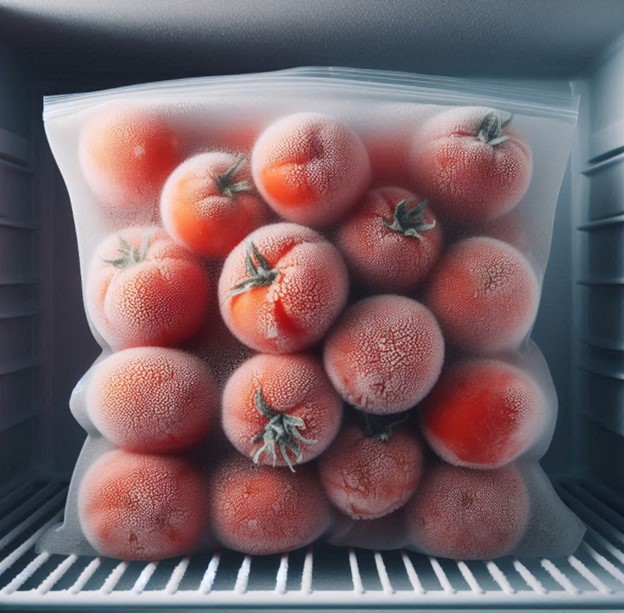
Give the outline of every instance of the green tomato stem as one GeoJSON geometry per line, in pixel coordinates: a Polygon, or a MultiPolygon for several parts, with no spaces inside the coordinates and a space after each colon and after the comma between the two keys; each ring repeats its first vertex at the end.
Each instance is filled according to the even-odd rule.
{"type": "Polygon", "coordinates": [[[258,464],[263,453],[269,454],[273,466],[277,465],[277,445],[283,459],[291,471],[296,472],[288,452],[294,456],[295,463],[299,463],[303,457],[303,453],[297,441],[309,445],[316,444],[317,440],[304,438],[300,431],[306,429],[305,421],[301,418],[282,412],[276,411],[271,407],[263,396],[262,389],[259,387],[254,398],[255,406],[259,413],[269,421],[264,429],[251,439],[251,443],[264,442],[253,455],[252,459],[254,463],[258,464]]]}
{"type": "Polygon", "coordinates": [[[279,276],[279,271],[271,266],[254,243],[250,241],[247,247],[245,262],[245,266],[249,277],[234,286],[231,290],[231,295],[237,295],[255,287],[268,286],[272,284],[279,276]]]}
{"type": "Polygon", "coordinates": [[[499,111],[491,111],[485,115],[477,130],[477,137],[482,142],[494,146],[498,145],[510,140],[511,136],[502,134],[502,130],[510,123],[513,117],[512,113],[505,119],[503,120],[499,111]]]}
{"type": "Polygon", "coordinates": [[[245,156],[240,155],[235,161],[226,171],[216,176],[214,179],[221,194],[233,199],[236,194],[253,190],[250,182],[246,181],[242,181],[234,182],[234,176],[246,161],[245,156]]]}
{"type": "Polygon", "coordinates": [[[103,260],[107,263],[111,264],[117,268],[122,269],[130,268],[141,263],[147,259],[147,254],[151,240],[157,228],[149,228],[143,237],[141,245],[138,249],[130,244],[121,236],[119,236],[119,257],[112,260],[103,260]]]}
{"type": "Polygon", "coordinates": [[[378,440],[382,442],[386,442],[390,440],[392,436],[394,428],[403,423],[408,419],[410,413],[405,413],[399,418],[395,415],[389,416],[384,416],[374,415],[367,413],[363,413],[364,423],[364,431],[367,436],[378,440]]]}
{"type": "Polygon", "coordinates": [[[392,221],[383,220],[386,227],[393,231],[401,233],[406,236],[417,238],[419,240],[425,240],[421,233],[434,228],[436,224],[435,220],[431,223],[426,223],[424,219],[423,213],[428,204],[427,200],[418,203],[413,209],[407,210],[408,199],[404,199],[396,204],[392,221]]]}

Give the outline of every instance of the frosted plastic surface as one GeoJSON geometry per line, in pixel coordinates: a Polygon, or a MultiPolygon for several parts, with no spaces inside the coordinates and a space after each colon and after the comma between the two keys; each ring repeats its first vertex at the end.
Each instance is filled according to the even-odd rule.
{"type": "Polygon", "coordinates": [[[542,354],[530,339],[550,244],[555,204],[573,132],[574,102],[450,81],[350,71],[316,69],[252,77],[158,84],[51,101],[46,106],[46,131],[70,194],[77,233],[86,314],[102,353],[76,386],[69,408],[88,435],[72,479],[64,522],[44,534],[38,548],[53,553],[95,553],[128,559],[159,559],[222,545],[253,554],[280,553],[325,536],[336,543],[379,548],[410,547],[433,555],[478,559],[503,555],[550,556],[572,552],[582,537],[582,525],[560,502],[538,465],[552,438],[557,412],[556,393],[542,354]],[[403,269],[423,267],[415,277],[397,282],[403,269]],[[376,266],[371,284],[365,271],[372,261],[376,266]]]}

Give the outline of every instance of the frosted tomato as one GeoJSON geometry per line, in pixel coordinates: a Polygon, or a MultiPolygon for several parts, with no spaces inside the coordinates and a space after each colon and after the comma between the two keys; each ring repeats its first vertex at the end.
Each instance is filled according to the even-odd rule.
{"type": "Polygon", "coordinates": [[[417,301],[402,296],[382,295],[367,298],[357,302],[346,310],[327,337],[324,349],[324,364],[331,381],[342,397],[353,406],[366,412],[380,414],[401,412],[413,407],[429,392],[439,377],[444,357],[444,340],[437,322],[429,310],[417,301]]]}
{"type": "Polygon", "coordinates": [[[426,277],[438,258],[442,248],[442,235],[440,225],[426,203],[406,190],[396,187],[384,187],[367,192],[355,211],[337,230],[337,244],[358,281],[368,288],[386,292],[401,292],[415,289],[426,277]]]}
{"type": "Polygon", "coordinates": [[[517,249],[499,240],[485,237],[472,237],[454,244],[443,256],[430,277],[425,292],[425,303],[436,316],[448,342],[473,353],[487,353],[516,348],[528,334],[536,316],[539,300],[539,283],[529,262],[517,249]]]}
{"type": "Polygon", "coordinates": [[[139,347],[118,352],[99,362],[93,368],[87,392],[87,412],[97,429],[109,440],[119,447],[132,451],[151,453],[165,453],[183,450],[200,441],[207,433],[216,419],[219,409],[219,394],[211,371],[200,359],[179,350],[159,347],[139,347]]]}
{"type": "Polygon", "coordinates": [[[287,466],[294,471],[293,465],[306,462],[316,457],[325,450],[337,434],[342,419],[342,401],[331,385],[319,360],[311,355],[277,355],[261,354],[248,359],[233,373],[224,390],[222,405],[222,423],[225,434],[233,445],[256,463],[287,466]]]}
{"type": "Polygon", "coordinates": [[[182,457],[137,454],[116,450],[104,454],[91,465],[81,480],[78,495],[78,515],[81,527],[89,543],[102,555],[125,560],[157,560],[193,552],[207,528],[206,484],[194,464],[182,457]]]}
{"type": "Polygon", "coordinates": [[[106,238],[96,250],[87,276],[85,301],[88,313],[96,329],[112,348],[119,349],[137,346],[168,346],[177,344],[189,338],[200,326],[207,314],[210,301],[210,283],[207,273],[197,258],[171,240],[163,230],[155,227],[136,227],[127,229],[106,238]]]}
{"type": "Polygon", "coordinates": [[[294,224],[280,223],[262,227],[252,233],[230,253],[225,262],[219,281],[219,303],[223,320],[234,335],[253,349],[268,353],[288,353],[303,350],[320,340],[344,308],[348,292],[348,275],[345,263],[337,249],[314,230],[294,224]]]}
{"type": "Polygon", "coordinates": [[[530,504],[528,490],[518,469],[511,465],[502,468],[484,471],[451,466],[440,463],[427,469],[416,493],[404,508],[410,543],[429,555],[458,559],[484,559],[495,558],[508,554],[519,542],[525,533],[529,518],[530,504]]]}
{"type": "Polygon", "coordinates": [[[417,487],[422,473],[423,461],[420,445],[416,436],[405,427],[368,428],[364,429],[354,423],[343,428],[334,442],[319,460],[319,474],[323,488],[329,499],[340,511],[355,519],[372,519],[384,516],[401,507],[410,499],[417,487]]]}
{"type": "Polygon", "coordinates": [[[79,161],[84,177],[95,196],[108,206],[118,211],[154,206],[157,201],[162,186],[169,174],[181,160],[181,148],[178,136],[164,114],[157,110],[134,105],[114,103],[99,108],[85,124],[80,134],[79,149],[79,161]]]}
{"type": "Polygon", "coordinates": [[[281,553],[305,546],[323,534],[330,525],[330,510],[317,477],[312,469],[302,465],[294,474],[286,469],[255,465],[243,456],[237,456],[224,461],[212,473],[208,490],[208,504],[210,512],[210,522],[216,537],[223,545],[244,553],[258,555],[281,553]]]}
{"type": "Polygon", "coordinates": [[[281,118],[269,126],[259,137],[252,152],[251,162],[254,180],[260,192],[272,208],[286,220],[315,227],[329,224],[338,220],[353,206],[366,189],[370,179],[370,165],[367,152],[361,140],[350,128],[331,117],[316,113],[298,113],[281,118]]]}
{"type": "Polygon", "coordinates": [[[442,459],[454,465],[476,468],[496,468],[509,463],[532,446],[540,436],[545,422],[547,408],[545,396],[537,383],[528,374],[516,367],[497,360],[475,359],[457,362],[443,372],[432,392],[427,396],[420,407],[422,431],[431,446],[442,459]]]}
{"type": "Polygon", "coordinates": [[[499,217],[512,210],[523,197],[529,185],[532,173],[532,157],[528,147],[519,134],[510,124],[512,120],[511,114],[482,107],[458,107],[442,112],[428,120],[416,137],[412,157],[413,177],[417,191],[430,200],[435,211],[445,219],[472,225],[499,217]]]}
{"type": "Polygon", "coordinates": [[[161,215],[164,227],[175,241],[192,251],[207,257],[222,259],[249,233],[268,219],[268,208],[254,191],[250,170],[244,156],[215,151],[200,154],[188,159],[175,169],[166,182],[161,195],[161,215]]]}

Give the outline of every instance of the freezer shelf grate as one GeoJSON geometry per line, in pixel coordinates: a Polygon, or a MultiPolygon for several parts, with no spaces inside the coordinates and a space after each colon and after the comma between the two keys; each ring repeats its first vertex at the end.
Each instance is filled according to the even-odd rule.
{"type": "Polygon", "coordinates": [[[108,604],[124,608],[149,606],[192,607],[237,607],[256,608],[305,606],[312,607],[371,607],[376,609],[402,607],[523,607],[527,608],[624,607],[624,518],[605,498],[580,483],[568,482],[557,487],[562,499],[585,521],[589,532],[576,554],[562,559],[520,560],[511,557],[484,562],[442,560],[405,551],[378,552],[333,547],[323,544],[280,556],[249,557],[226,550],[154,563],[120,562],[104,558],[35,554],[34,543],[45,528],[61,520],[68,486],[61,483],[24,483],[0,496],[0,606],[72,608],[108,604]]]}

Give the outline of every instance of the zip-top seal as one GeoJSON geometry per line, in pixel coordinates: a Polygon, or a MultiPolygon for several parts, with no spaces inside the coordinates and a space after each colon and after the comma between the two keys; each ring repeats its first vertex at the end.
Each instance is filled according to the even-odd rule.
{"type": "Polygon", "coordinates": [[[488,81],[340,67],[303,67],[255,74],[200,77],[139,84],[94,92],[52,95],[44,97],[44,122],[60,115],[77,112],[111,96],[123,98],[140,98],[158,95],[161,100],[185,100],[196,96],[238,94],[245,91],[260,93],[263,87],[279,96],[286,90],[289,96],[309,96],[312,89],[317,97],[323,94],[352,94],[369,99],[407,101],[423,104],[466,105],[503,107],[513,113],[564,119],[575,123],[578,115],[579,96],[571,93],[528,88],[488,81]]]}

